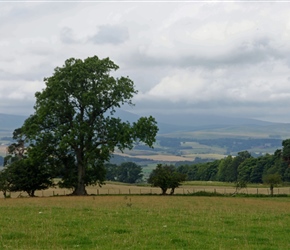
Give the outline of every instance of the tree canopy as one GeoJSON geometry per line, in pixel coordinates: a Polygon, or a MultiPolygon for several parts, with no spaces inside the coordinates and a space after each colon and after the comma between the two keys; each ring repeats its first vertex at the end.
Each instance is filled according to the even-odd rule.
{"type": "Polygon", "coordinates": [[[175,188],[179,187],[182,181],[185,181],[187,175],[177,172],[175,167],[166,165],[162,166],[162,164],[158,164],[156,168],[152,171],[149,177],[148,182],[149,183],[156,187],[160,187],[162,191],[162,195],[165,195],[168,189],[171,188],[171,190],[170,194],[174,193],[175,188]]]}
{"type": "Polygon", "coordinates": [[[131,125],[128,121],[123,122],[113,114],[124,104],[133,105],[132,100],[137,91],[132,80],[127,77],[114,77],[110,74],[120,68],[108,58],[103,59],[93,56],[84,60],[72,58],[66,60],[64,66],[55,68],[53,76],[44,79],[46,87],[42,91],[35,94],[36,98],[35,111],[24,123],[20,129],[21,134],[18,138],[23,138],[30,143],[30,146],[44,162],[55,165],[59,171],[63,186],[73,188],[73,195],[86,195],[85,187],[91,184],[102,183],[105,177],[104,162],[108,161],[115,148],[122,150],[126,148],[131,149],[135,141],[142,141],[152,148],[158,130],[157,123],[152,116],[142,117],[131,125]]]}

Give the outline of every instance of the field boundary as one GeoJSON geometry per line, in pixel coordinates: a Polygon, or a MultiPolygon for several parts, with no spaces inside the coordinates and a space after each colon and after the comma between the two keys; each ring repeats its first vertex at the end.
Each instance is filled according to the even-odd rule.
{"type": "MultiPolygon", "coordinates": [[[[151,187],[125,186],[121,185],[108,184],[101,187],[96,186],[87,188],[88,195],[157,195],[161,194],[161,188],[151,187]]],[[[230,195],[236,193],[236,188],[232,187],[222,187],[204,186],[206,187],[198,186],[183,186],[175,189],[175,195],[187,195],[194,194],[200,192],[215,193],[225,195],[230,195]]],[[[46,190],[39,190],[35,192],[35,195],[39,197],[66,196],[71,194],[72,190],[69,189],[51,188],[46,190]]],[[[238,191],[238,194],[261,195],[270,195],[270,189],[264,187],[262,188],[245,188],[238,191]]],[[[274,195],[290,195],[290,187],[278,187],[274,189],[274,195]]],[[[28,197],[27,192],[11,192],[10,195],[11,198],[28,197]]],[[[1,194],[0,198],[4,198],[1,194]]]]}

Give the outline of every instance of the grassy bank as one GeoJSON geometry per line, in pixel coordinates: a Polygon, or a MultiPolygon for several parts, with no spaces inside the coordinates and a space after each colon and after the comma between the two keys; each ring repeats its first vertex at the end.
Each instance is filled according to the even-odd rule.
{"type": "Polygon", "coordinates": [[[4,199],[0,199],[0,249],[286,249],[290,248],[289,237],[290,211],[290,199],[286,198],[229,198],[221,197],[135,196],[96,196],[92,197],[63,197],[4,199]]]}

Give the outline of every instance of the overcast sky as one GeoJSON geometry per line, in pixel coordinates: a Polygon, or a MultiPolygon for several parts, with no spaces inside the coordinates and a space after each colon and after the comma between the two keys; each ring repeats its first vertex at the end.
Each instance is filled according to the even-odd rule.
{"type": "Polygon", "coordinates": [[[178,112],[197,113],[247,117],[280,122],[290,122],[290,2],[185,2],[140,2],[136,1],[118,2],[40,2],[0,2],[0,113],[19,114],[27,115],[32,114],[35,101],[34,93],[44,88],[43,78],[51,76],[55,67],[62,66],[65,60],[72,57],[84,59],[90,56],[96,55],[101,58],[108,57],[121,67],[117,74],[131,77],[140,93],[133,99],[136,105],[130,112],[142,114],[157,112],[167,113],[178,112]]]}

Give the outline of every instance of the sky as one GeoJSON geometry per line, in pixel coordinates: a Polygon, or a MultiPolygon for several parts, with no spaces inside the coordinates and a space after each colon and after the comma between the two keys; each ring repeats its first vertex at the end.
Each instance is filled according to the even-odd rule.
{"type": "Polygon", "coordinates": [[[35,92],[45,89],[43,79],[52,75],[55,68],[64,64],[65,60],[72,57],[83,59],[96,55],[100,58],[108,57],[120,67],[116,74],[126,76],[134,81],[138,94],[133,98],[134,108],[125,107],[128,111],[142,115],[159,113],[164,114],[186,113],[191,115],[198,114],[219,115],[233,117],[244,117],[276,122],[290,122],[290,2],[252,1],[121,1],[46,1],[0,1],[0,113],[27,115],[34,113],[35,92]]]}

